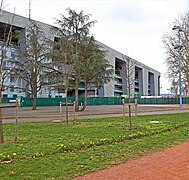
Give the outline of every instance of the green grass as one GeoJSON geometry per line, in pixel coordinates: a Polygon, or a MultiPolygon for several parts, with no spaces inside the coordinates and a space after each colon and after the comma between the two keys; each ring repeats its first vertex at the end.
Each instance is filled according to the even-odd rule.
{"type": "Polygon", "coordinates": [[[78,120],[76,123],[70,122],[69,125],[53,123],[25,123],[19,124],[19,143],[13,143],[15,127],[13,124],[5,124],[4,129],[5,143],[0,146],[0,160],[12,159],[16,160],[8,164],[0,164],[0,179],[69,179],[95,171],[99,169],[104,169],[114,165],[126,162],[131,159],[135,159],[140,157],[181,143],[189,139],[189,134],[188,130],[189,126],[189,113],[183,113],[179,114],[144,116],[139,116],[137,119],[133,118],[133,129],[123,128],[123,124],[130,124],[126,117],[124,123],[122,118],[108,118],[98,119],[78,120]],[[158,125],[151,123],[151,121],[159,121],[158,125]]]}

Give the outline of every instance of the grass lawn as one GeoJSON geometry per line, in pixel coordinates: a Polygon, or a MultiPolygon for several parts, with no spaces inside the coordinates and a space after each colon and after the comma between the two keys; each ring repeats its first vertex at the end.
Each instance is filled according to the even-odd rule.
{"type": "Polygon", "coordinates": [[[0,179],[51,179],[72,179],[75,177],[101,169],[105,169],[114,165],[126,162],[131,159],[135,159],[146,155],[181,143],[189,139],[189,113],[179,113],[181,114],[140,116],[137,119],[133,118],[133,127],[131,130],[124,126],[129,124],[128,118],[125,118],[124,123],[122,117],[97,119],[79,120],[74,123],[70,121],[69,125],[57,123],[25,123],[19,124],[19,142],[15,143],[13,141],[14,139],[15,125],[11,124],[5,124],[4,129],[5,143],[0,145],[0,179]]]}

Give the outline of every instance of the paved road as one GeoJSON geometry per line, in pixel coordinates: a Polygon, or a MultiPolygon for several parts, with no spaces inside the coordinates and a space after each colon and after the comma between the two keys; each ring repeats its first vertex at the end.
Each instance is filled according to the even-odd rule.
{"type": "MultiPolygon", "coordinates": [[[[38,107],[37,110],[31,110],[31,107],[19,107],[18,118],[20,123],[21,122],[28,122],[49,121],[60,121],[61,117],[60,112],[60,107],[56,106],[51,106],[53,107],[38,107]]],[[[123,105],[102,105],[98,106],[88,106],[84,112],[82,111],[83,112],[74,113],[73,108],[69,106],[69,112],[70,116],[69,119],[80,119],[93,118],[106,117],[123,116],[123,105]]],[[[138,115],[153,114],[165,114],[172,113],[189,112],[189,108],[188,105],[184,105],[182,111],[179,110],[179,105],[138,105],[138,115]]],[[[3,123],[14,123],[15,121],[16,108],[12,107],[13,108],[3,108],[3,123]]],[[[124,109],[125,109],[125,113],[127,117],[128,114],[128,105],[126,105],[124,109]]],[[[65,107],[63,107],[63,112],[62,119],[65,120],[65,107]]],[[[132,106],[132,112],[134,116],[135,114],[135,106],[132,106]]]]}

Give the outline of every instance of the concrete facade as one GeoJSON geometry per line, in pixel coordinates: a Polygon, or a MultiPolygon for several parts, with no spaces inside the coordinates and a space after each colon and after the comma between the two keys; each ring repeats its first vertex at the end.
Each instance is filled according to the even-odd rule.
{"type": "MultiPolygon", "coordinates": [[[[131,67],[132,73],[129,77],[132,79],[131,86],[131,96],[156,96],[160,95],[160,72],[157,71],[119,52],[111,48],[104,44],[99,42],[103,49],[108,52],[106,57],[111,65],[113,66],[114,72],[114,79],[108,83],[104,85],[101,89],[93,89],[91,95],[94,96],[108,97],[119,96],[128,94],[128,76],[127,78],[128,57],[131,61],[134,67],[131,67]]],[[[11,25],[15,28],[22,29],[26,34],[27,27],[30,23],[28,18],[17,15],[12,15],[14,14],[4,11],[2,11],[0,18],[0,22],[2,26],[2,24],[11,25]]],[[[3,94],[8,97],[13,95],[15,97],[18,95],[25,96],[25,93],[17,89],[14,89],[14,87],[20,87],[24,86],[24,81],[19,79],[16,80],[12,83],[10,77],[6,81],[7,85],[12,84],[3,94]]],[[[53,40],[56,34],[52,34],[51,30],[52,26],[47,24],[36,21],[39,26],[44,32],[47,37],[53,40]]],[[[8,47],[6,55],[10,59],[19,58],[16,54],[13,46],[9,48],[8,47]]],[[[48,97],[49,93],[48,88],[45,88],[40,91],[38,95],[40,97],[48,97]]],[[[59,95],[59,97],[64,95],[64,93],[59,93],[58,90],[51,91],[51,96],[55,97],[59,95]]],[[[23,48],[23,43],[19,48],[23,48]]],[[[80,90],[82,91],[82,87],[80,90]]]]}
{"type": "Polygon", "coordinates": [[[120,91],[116,91],[116,87],[117,87],[115,79],[104,85],[104,96],[108,97],[112,96],[128,94],[127,91],[128,91],[127,86],[128,86],[127,82],[128,80],[126,71],[127,62],[127,58],[130,58],[134,67],[130,68],[135,68],[134,72],[131,74],[131,78],[133,81],[131,89],[131,94],[132,96],[136,95],[143,96],[159,96],[160,94],[160,79],[161,73],[156,70],[144,64],[125,55],[101,43],[101,44],[104,49],[108,51],[107,58],[110,63],[114,68],[115,77],[120,79],[121,81],[122,79],[122,83],[119,83],[121,88],[122,85],[122,91],[120,87],[120,91]],[[119,75],[117,74],[116,73],[117,69],[116,68],[116,59],[117,59],[122,63],[121,67],[124,72],[121,71],[119,75]],[[137,77],[135,77],[136,73],[138,73],[137,77]]]}

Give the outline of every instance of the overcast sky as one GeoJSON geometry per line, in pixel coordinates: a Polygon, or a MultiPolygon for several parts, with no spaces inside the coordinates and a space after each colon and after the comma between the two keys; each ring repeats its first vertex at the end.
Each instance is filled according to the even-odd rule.
{"type": "MultiPolygon", "coordinates": [[[[188,12],[189,7],[188,2],[189,0],[31,0],[31,18],[43,22],[54,25],[54,18],[60,18],[59,14],[65,14],[65,9],[69,7],[78,12],[83,10],[84,14],[91,14],[91,20],[97,20],[98,22],[92,30],[94,37],[99,41],[109,46],[122,53],[126,54],[135,59],[161,72],[161,85],[162,89],[161,92],[167,93],[170,86],[167,79],[165,77],[166,68],[165,61],[165,56],[162,41],[162,35],[166,32],[170,32],[172,28],[171,24],[178,15],[188,12]]],[[[28,17],[29,11],[29,0],[4,0],[4,9],[11,12],[15,10],[16,14],[28,17]]]]}

